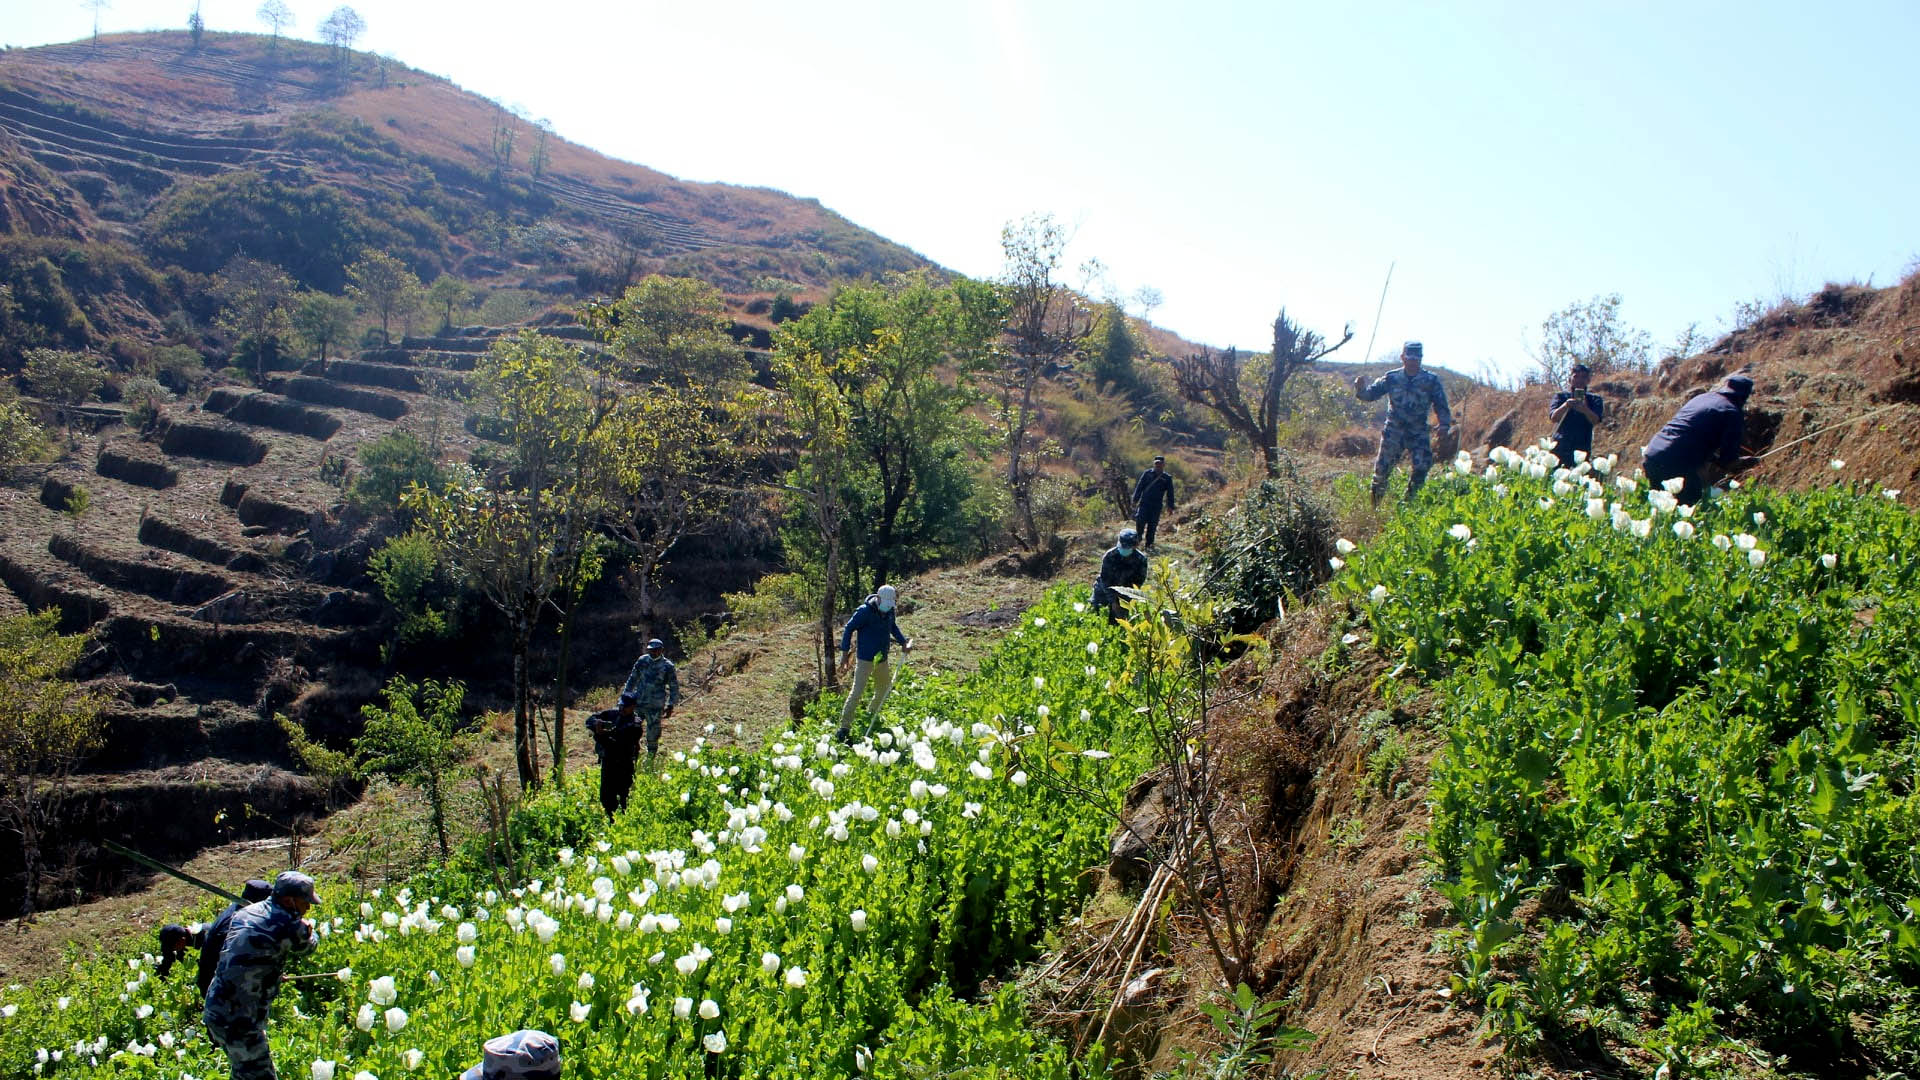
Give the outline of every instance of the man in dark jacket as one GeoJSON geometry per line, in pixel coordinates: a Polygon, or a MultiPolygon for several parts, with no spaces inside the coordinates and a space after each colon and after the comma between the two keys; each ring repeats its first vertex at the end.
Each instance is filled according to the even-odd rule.
{"type": "Polygon", "coordinates": [[[1691,398],[1643,449],[1644,468],[1650,483],[1658,484],[1677,477],[1685,481],[1676,495],[1681,504],[1692,505],[1698,501],[1718,475],[1750,466],[1756,459],[1743,456],[1741,444],[1744,436],[1744,407],[1752,391],[1752,379],[1742,373],[1728,376],[1719,387],[1691,398]],[[1706,476],[1709,466],[1716,468],[1716,476],[1706,476]]]}
{"type": "Polygon", "coordinates": [[[161,958],[157,971],[162,978],[166,977],[175,963],[184,958],[187,947],[196,945],[199,949],[196,980],[201,994],[204,998],[212,979],[234,914],[244,906],[269,898],[272,886],[264,880],[250,879],[244,885],[240,899],[231,903],[211,922],[202,927],[188,927],[171,923],[160,930],[161,958]]]}
{"type": "Polygon", "coordinates": [[[893,671],[887,657],[891,642],[897,642],[908,652],[913,643],[902,634],[897,624],[897,591],[892,585],[881,585],[844,624],[840,648],[842,671],[853,662],[853,681],[842,710],[836,735],[842,742],[850,738],[851,726],[870,677],[873,681],[874,690],[869,727],[877,720],[891,687],[893,671]]]}
{"type": "MultiPolygon", "coordinates": [[[[610,819],[627,805],[634,777],[634,767],[645,727],[638,713],[635,696],[623,693],[617,707],[596,712],[587,721],[601,769],[599,795],[603,806],[610,819]]],[[[653,725],[655,743],[657,743],[659,725],[657,719],[653,725]]]]}
{"type": "Polygon", "coordinates": [[[304,915],[317,902],[312,877],[290,870],[279,875],[273,884],[271,898],[245,906],[234,913],[201,1017],[211,1040],[228,1054],[233,1080],[274,1080],[275,1074],[265,1029],[271,1003],[278,991],[286,958],[311,951],[316,943],[313,928],[304,915]]]}
{"type": "Polygon", "coordinates": [[[1568,390],[1555,394],[1549,407],[1549,418],[1556,426],[1554,452],[1563,467],[1570,469],[1576,464],[1576,453],[1591,456],[1593,432],[1604,416],[1604,403],[1599,395],[1588,392],[1591,376],[1590,368],[1584,364],[1574,364],[1570,370],[1568,390]]]}
{"type": "Polygon", "coordinates": [[[1096,607],[1104,609],[1110,621],[1116,621],[1122,612],[1122,597],[1114,591],[1114,586],[1137,587],[1145,583],[1148,569],[1148,557],[1137,548],[1138,534],[1134,528],[1125,528],[1118,533],[1116,546],[1104,553],[1099,574],[1093,585],[1093,602],[1096,607]]]}
{"type": "Polygon", "coordinates": [[[1166,471],[1164,456],[1156,454],[1149,469],[1144,472],[1137,482],[1132,496],[1135,528],[1145,537],[1145,548],[1154,547],[1158,522],[1163,511],[1176,509],[1173,479],[1166,471]]]}
{"type": "Polygon", "coordinates": [[[665,642],[658,638],[652,638],[647,642],[644,653],[637,659],[623,688],[622,699],[632,698],[634,710],[643,724],[648,757],[650,762],[657,753],[663,719],[670,716],[679,700],[676,666],[664,654],[665,642]]]}
{"type": "Polygon", "coordinates": [[[1410,469],[1406,496],[1411,497],[1423,484],[1433,463],[1433,449],[1428,434],[1427,415],[1430,409],[1437,419],[1438,437],[1444,443],[1451,429],[1452,419],[1443,384],[1435,374],[1423,370],[1424,349],[1421,341],[1404,342],[1399,370],[1391,370],[1369,384],[1359,375],[1352,382],[1358,399],[1371,402],[1386,395],[1389,407],[1375,464],[1371,492],[1372,503],[1377,506],[1386,491],[1391,471],[1403,454],[1409,457],[1410,469]]]}

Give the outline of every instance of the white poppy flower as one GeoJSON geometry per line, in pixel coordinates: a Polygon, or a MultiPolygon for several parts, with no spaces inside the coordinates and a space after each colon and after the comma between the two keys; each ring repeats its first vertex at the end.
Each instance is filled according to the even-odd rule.
{"type": "Polygon", "coordinates": [[[717,1003],[710,999],[703,999],[698,1008],[698,1014],[703,1019],[711,1020],[718,1018],[721,1010],[717,1003]]]}
{"type": "Polygon", "coordinates": [[[1767,557],[1767,553],[1761,549],[1755,548],[1747,552],[1748,561],[1753,568],[1760,568],[1765,564],[1767,557]]]}
{"type": "Polygon", "coordinates": [[[849,915],[851,926],[855,932],[864,933],[868,927],[868,913],[863,909],[854,909],[849,915]]]}
{"type": "Polygon", "coordinates": [[[672,1014],[679,1019],[685,1019],[690,1018],[694,1005],[693,999],[686,997],[675,997],[672,1014]]]}
{"type": "Polygon", "coordinates": [[[549,956],[548,964],[553,975],[559,976],[564,974],[566,967],[566,959],[564,955],[560,953],[555,953],[549,956]]]}
{"type": "Polygon", "coordinates": [[[370,1032],[376,1020],[376,1014],[372,1005],[368,1003],[361,1003],[355,1017],[355,1027],[362,1032],[370,1032]]]}
{"type": "Polygon", "coordinates": [[[403,1055],[403,1062],[409,1071],[416,1071],[424,1064],[425,1056],[424,1052],[416,1048],[407,1050],[403,1055]]]}
{"type": "Polygon", "coordinates": [[[391,1033],[397,1033],[406,1027],[409,1019],[408,1014],[398,1006],[385,1009],[384,1017],[386,1028],[391,1033]]]}
{"type": "Polygon", "coordinates": [[[574,1023],[585,1023],[589,1016],[592,1005],[576,1001],[570,1004],[569,1012],[570,1018],[574,1023]]]}
{"type": "Polygon", "coordinates": [[[1831,570],[1835,568],[1837,564],[1837,555],[1830,553],[1820,555],[1820,562],[1825,569],[1831,570]]]}
{"type": "Polygon", "coordinates": [[[1390,594],[1388,588],[1383,584],[1376,584],[1369,592],[1369,598],[1371,602],[1377,605],[1385,602],[1388,598],[1390,594]]]}
{"type": "Polygon", "coordinates": [[[310,1075],[313,1080],[334,1080],[335,1070],[337,1066],[336,1062],[329,1060],[315,1059],[310,1066],[310,1075]]]}
{"type": "Polygon", "coordinates": [[[791,966],[786,969],[784,977],[785,986],[794,989],[801,989],[806,985],[807,973],[801,968],[797,966],[791,966]]]}
{"type": "Polygon", "coordinates": [[[725,1052],[727,1048],[727,1040],[724,1031],[716,1031],[703,1037],[702,1043],[704,1048],[708,1053],[717,1055],[725,1052]]]}
{"type": "Polygon", "coordinates": [[[371,981],[369,985],[368,994],[369,1000],[377,1005],[385,1006],[393,1004],[397,999],[397,991],[394,979],[390,976],[382,976],[371,981]]]}

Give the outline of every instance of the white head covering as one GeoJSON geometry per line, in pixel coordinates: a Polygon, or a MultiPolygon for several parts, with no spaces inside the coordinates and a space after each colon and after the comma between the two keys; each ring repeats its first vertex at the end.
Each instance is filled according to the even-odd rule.
{"type": "Polygon", "coordinates": [[[883,584],[875,591],[882,611],[889,611],[894,608],[897,598],[897,590],[893,586],[883,584]]]}

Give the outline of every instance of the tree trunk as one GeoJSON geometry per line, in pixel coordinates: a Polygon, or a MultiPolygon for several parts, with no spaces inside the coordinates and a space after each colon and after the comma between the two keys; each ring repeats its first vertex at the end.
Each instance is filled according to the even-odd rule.
{"type": "MultiPolygon", "coordinates": [[[[553,781],[557,788],[564,784],[565,762],[565,720],[567,705],[567,678],[570,655],[571,617],[575,604],[570,598],[561,608],[560,644],[555,686],[556,696],[550,748],[553,781]]],[[[568,586],[568,593],[571,598],[573,589],[568,586]]]]}
{"type": "Polygon", "coordinates": [[[443,861],[450,859],[450,846],[445,817],[444,800],[440,781],[442,781],[437,766],[427,776],[427,792],[429,799],[432,822],[437,838],[440,854],[443,861]]]}
{"type": "Polygon", "coordinates": [[[524,625],[515,625],[513,632],[513,669],[515,712],[515,747],[517,770],[523,790],[537,788],[539,781],[533,735],[533,719],[529,711],[530,704],[528,658],[530,633],[524,625]]]}

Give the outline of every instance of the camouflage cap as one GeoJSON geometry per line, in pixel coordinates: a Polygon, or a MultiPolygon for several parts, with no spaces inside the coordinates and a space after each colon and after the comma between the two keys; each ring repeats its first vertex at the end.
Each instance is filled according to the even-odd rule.
{"type": "Polygon", "coordinates": [[[535,1080],[559,1076],[561,1071],[559,1041],[552,1035],[539,1030],[525,1029],[488,1040],[483,1046],[483,1061],[462,1073],[461,1080],[535,1080]]]}
{"type": "Polygon", "coordinates": [[[241,894],[242,901],[248,903],[256,902],[270,898],[273,892],[273,884],[261,879],[248,879],[244,884],[241,894]]]}
{"type": "Polygon", "coordinates": [[[315,883],[311,877],[298,871],[287,871],[279,874],[272,885],[272,897],[277,898],[288,896],[302,896],[312,903],[317,905],[320,901],[315,891],[315,883]]]}
{"type": "Polygon", "coordinates": [[[645,647],[649,650],[664,649],[665,643],[663,640],[656,637],[651,639],[647,642],[645,647]]]}

